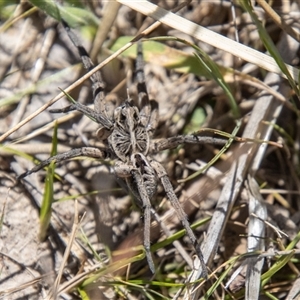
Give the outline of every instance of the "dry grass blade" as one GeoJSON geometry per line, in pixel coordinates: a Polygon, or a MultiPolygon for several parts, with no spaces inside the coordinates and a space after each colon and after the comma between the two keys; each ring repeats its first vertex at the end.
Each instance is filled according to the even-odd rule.
{"type": "Polygon", "coordinates": [[[297,299],[298,296],[299,298],[300,290],[300,278],[299,278],[294,282],[293,286],[289,292],[288,296],[287,296],[286,300],[292,300],[297,299]]]}
{"type": "MultiPolygon", "coordinates": [[[[248,178],[246,182],[246,186],[248,190],[249,196],[249,210],[250,220],[248,226],[248,252],[261,251],[265,250],[265,222],[267,218],[267,209],[262,197],[259,191],[258,185],[255,180],[248,175],[248,178]],[[253,217],[252,214],[258,215],[257,217],[253,217]]],[[[246,281],[246,295],[245,299],[258,299],[260,292],[260,277],[264,262],[264,258],[258,258],[254,257],[252,258],[248,258],[246,262],[247,266],[246,281]]]]}
{"type": "Polygon", "coordinates": [[[121,5],[114,1],[112,1],[107,4],[103,13],[104,16],[102,20],[99,24],[95,38],[95,42],[92,49],[91,50],[90,56],[93,62],[96,60],[97,56],[101,49],[106,38],[110,31],[111,27],[113,24],[118,14],[118,11],[121,5]]]}
{"type": "Polygon", "coordinates": [[[74,221],[69,239],[69,241],[64,254],[63,260],[62,262],[58,273],[52,290],[50,296],[49,294],[47,300],[57,299],[57,296],[59,296],[58,289],[59,291],[59,285],[61,281],[63,275],[64,269],[67,263],[71,250],[74,241],[78,230],[84,217],[83,215],[79,221],[78,208],[78,204],[77,200],[75,200],[74,209],[74,221]]]}

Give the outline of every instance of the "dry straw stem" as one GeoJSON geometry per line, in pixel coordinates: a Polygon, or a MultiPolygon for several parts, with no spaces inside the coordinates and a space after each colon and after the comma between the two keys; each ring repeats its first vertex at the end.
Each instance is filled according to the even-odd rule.
{"type": "Polygon", "coordinates": [[[61,263],[61,265],[54,284],[53,289],[50,293],[47,298],[49,300],[53,299],[57,299],[59,287],[65,266],[66,266],[68,258],[70,254],[72,246],[76,236],[76,234],[79,228],[84,217],[84,215],[79,221],[78,206],[78,202],[79,201],[75,200],[74,211],[75,211],[74,216],[74,221],[71,234],[70,235],[68,244],[64,254],[63,260],[61,263]]]}

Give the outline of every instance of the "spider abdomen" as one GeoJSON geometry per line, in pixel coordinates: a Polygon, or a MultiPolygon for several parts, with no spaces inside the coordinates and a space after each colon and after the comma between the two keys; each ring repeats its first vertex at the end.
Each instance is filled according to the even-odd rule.
{"type": "MultiPolygon", "coordinates": [[[[149,200],[151,200],[156,192],[157,188],[157,177],[155,172],[153,168],[148,160],[143,154],[139,153],[131,155],[131,162],[133,166],[134,169],[137,170],[143,184],[147,193],[149,200]]],[[[135,198],[140,198],[141,193],[139,192],[140,187],[136,184],[137,185],[133,188],[139,193],[133,193],[139,195],[139,196],[135,198]]]]}

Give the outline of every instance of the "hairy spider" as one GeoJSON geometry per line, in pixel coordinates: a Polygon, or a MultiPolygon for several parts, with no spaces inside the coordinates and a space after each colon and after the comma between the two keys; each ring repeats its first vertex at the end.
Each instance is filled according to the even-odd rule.
{"type": "MultiPolygon", "coordinates": [[[[52,161],[59,162],[79,156],[84,156],[102,159],[108,158],[115,159],[114,170],[115,175],[125,183],[128,189],[133,195],[137,203],[144,213],[144,245],[147,259],[151,272],[155,271],[150,249],[151,200],[156,192],[158,181],[160,181],[174,209],[195,249],[201,263],[203,277],[207,277],[207,271],[200,246],[189,224],[187,217],[180,204],[164,167],[152,157],[152,155],[166,149],[174,148],[183,143],[210,143],[224,145],[224,139],[200,136],[196,134],[190,135],[183,135],[157,140],[151,138],[158,124],[158,105],[156,101],[149,99],[144,78],[142,45],[139,41],[136,63],[136,72],[138,95],[138,106],[135,106],[129,98],[121,105],[115,108],[112,115],[108,110],[105,99],[104,86],[100,72],[94,73],[91,77],[94,102],[94,110],[79,103],[75,103],[65,108],[55,112],[67,112],[73,110],[77,110],[95,120],[100,126],[97,133],[98,138],[104,141],[106,148],[85,147],[72,150],[49,158],[30,170],[19,176],[20,179],[47,166],[52,161]]],[[[87,52],[79,42],[76,36],[65,22],[62,22],[71,40],[78,50],[85,68],[91,70],[94,66],[87,52]]]]}

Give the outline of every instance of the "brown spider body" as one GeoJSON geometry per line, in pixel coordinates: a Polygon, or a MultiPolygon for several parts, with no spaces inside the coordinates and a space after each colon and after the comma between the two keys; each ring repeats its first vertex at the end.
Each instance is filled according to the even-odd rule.
{"type": "MultiPolygon", "coordinates": [[[[156,101],[149,100],[144,78],[142,48],[139,42],[138,49],[136,67],[137,86],[139,99],[138,106],[133,105],[129,98],[110,115],[105,102],[104,85],[99,71],[92,75],[94,102],[94,110],[79,103],[74,104],[62,110],[56,110],[56,112],[66,112],[76,109],[91,118],[100,125],[97,135],[100,139],[106,141],[107,147],[103,148],[85,147],[72,150],[49,158],[30,170],[19,176],[20,179],[47,166],[51,161],[60,162],[77,156],[85,156],[103,159],[108,158],[115,159],[114,171],[117,177],[126,183],[128,189],[133,195],[144,214],[144,245],[149,266],[152,272],[155,271],[150,249],[150,236],[151,208],[151,200],[156,192],[158,181],[160,181],[173,207],[196,251],[201,263],[203,277],[207,277],[207,271],[200,247],[171,184],[166,171],[160,163],[153,159],[151,155],[166,149],[174,148],[181,144],[188,143],[199,144],[210,143],[224,145],[227,140],[209,137],[203,137],[198,134],[184,135],[159,140],[151,139],[158,124],[158,105],[156,101]]],[[[89,71],[94,66],[85,49],[81,46],[76,37],[65,22],[62,22],[73,44],[77,47],[84,65],[89,71]]]]}

